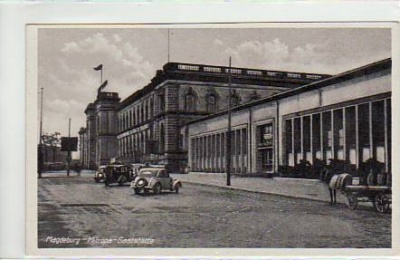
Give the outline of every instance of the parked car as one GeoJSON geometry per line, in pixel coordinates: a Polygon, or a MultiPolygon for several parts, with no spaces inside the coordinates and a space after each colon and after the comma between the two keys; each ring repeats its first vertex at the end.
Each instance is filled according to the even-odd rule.
{"type": "Polygon", "coordinates": [[[104,171],[106,167],[107,166],[103,165],[98,168],[98,169],[95,173],[94,179],[96,183],[98,183],[102,181],[104,181],[105,177],[105,171],[104,171]]]}
{"type": "Polygon", "coordinates": [[[139,173],[140,169],[146,167],[146,164],[138,163],[133,163],[135,164],[130,164],[131,170],[133,176],[137,176],[139,173]]]}
{"type": "Polygon", "coordinates": [[[133,176],[129,166],[121,164],[115,163],[116,164],[107,165],[104,170],[105,174],[105,181],[104,179],[105,186],[108,186],[113,183],[118,183],[120,186],[127,182],[131,182],[133,180],[133,176]]]}
{"type": "Polygon", "coordinates": [[[142,168],[139,172],[138,176],[131,182],[131,188],[134,188],[135,194],[139,194],[142,190],[144,192],[152,191],[156,194],[161,194],[162,190],[175,191],[175,193],[179,193],[179,189],[182,187],[182,183],[178,180],[171,177],[166,169],[161,167],[157,168],[151,167],[153,168],[142,168]]]}

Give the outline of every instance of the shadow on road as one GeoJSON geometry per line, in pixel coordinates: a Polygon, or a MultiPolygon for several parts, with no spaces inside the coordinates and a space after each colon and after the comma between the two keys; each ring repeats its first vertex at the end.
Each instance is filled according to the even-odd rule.
{"type": "Polygon", "coordinates": [[[142,192],[138,194],[132,194],[135,196],[149,197],[156,196],[165,196],[176,195],[180,195],[176,193],[171,191],[172,192],[169,192],[165,191],[167,192],[163,192],[160,194],[156,194],[152,192],[148,192],[144,193],[142,192]]]}

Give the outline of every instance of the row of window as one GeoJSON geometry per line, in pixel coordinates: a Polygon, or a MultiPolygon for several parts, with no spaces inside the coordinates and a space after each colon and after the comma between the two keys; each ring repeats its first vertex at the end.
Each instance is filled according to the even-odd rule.
{"type": "Polygon", "coordinates": [[[144,131],[133,134],[122,138],[118,140],[119,144],[119,153],[120,157],[130,157],[145,154],[149,153],[148,152],[148,147],[146,147],[146,142],[147,144],[150,139],[151,141],[151,134],[150,129],[144,131]]]}
{"type": "MultiPolygon", "coordinates": [[[[191,88],[190,87],[189,91],[185,94],[184,102],[184,106],[186,112],[191,112],[197,111],[197,96],[191,88]]],[[[216,94],[214,93],[209,93],[205,96],[206,106],[206,110],[208,113],[212,113],[217,112],[218,108],[218,98],[216,94]]],[[[231,95],[230,105],[233,107],[240,105],[241,98],[240,97],[236,92],[234,89],[231,95]]],[[[249,101],[256,100],[260,98],[260,96],[256,91],[249,96],[249,101]]],[[[225,102],[225,100],[222,101],[225,102]]]]}
{"type": "Polygon", "coordinates": [[[120,113],[119,118],[119,131],[123,131],[134,126],[141,124],[146,121],[150,119],[154,116],[154,106],[153,97],[151,97],[144,100],[139,104],[133,107],[132,107],[128,110],[120,113]]]}
{"type": "MultiPolygon", "coordinates": [[[[154,116],[154,106],[153,97],[143,100],[143,102],[125,111],[120,113],[119,118],[119,131],[123,131],[140,124],[150,119],[154,116]]],[[[184,99],[184,107],[185,111],[189,112],[193,112],[197,111],[197,99],[196,95],[192,89],[190,88],[184,99]]],[[[214,113],[218,111],[218,99],[216,94],[212,93],[208,93],[205,98],[206,100],[206,109],[208,113],[214,113]]],[[[233,90],[231,97],[230,104],[233,107],[240,105],[240,98],[238,94],[233,90]]],[[[160,112],[165,110],[165,95],[159,95],[160,112]]],[[[256,100],[260,98],[260,96],[256,91],[249,96],[249,100],[256,100]]]]}
{"type": "Polygon", "coordinates": [[[119,155],[120,157],[131,158],[133,162],[139,162],[142,155],[156,154],[160,154],[164,153],[165,141],[165,133],[164,124],[160,124],[159,131],[159,135],[158,140],[155,140],[154,135],[154,129],[149,129],[136,133],[118,139],[119,155]]]}
{"type": "Polygon", "coordinates": [[[288,165],[293,166],[302,160],[306,160],[312,163],[316,158],[327,162],[331,159],[347,160],[353,165],[358,168],[360,163],[372,158],[380,162],[385,163],[386,167],[390,169],[391,147],[391,99],[385,99],[325,111],[287,119],[285,123],[286,155],[288,165]]]}
{"type": "MultiPolygon", "coordinates": [[[[226,158],[227,133],[226,132],[205,136],[191,138],[191,147],[190,151],[191,159],[191,169],[194,171],[217,172],[221,172],[225,171],[226,165],[226,158]]],[[[232,172],[240,172],[245,171],[247,164],[247,127],[242,129],[234,130],[231,133],[231,140],[229,143],[231,144],[232,166],[232,172]]]]}

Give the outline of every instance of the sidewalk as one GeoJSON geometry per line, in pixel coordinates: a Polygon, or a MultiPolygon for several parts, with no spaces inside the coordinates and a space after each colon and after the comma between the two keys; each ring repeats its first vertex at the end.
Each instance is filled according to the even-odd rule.
{"type": "MultiPolygon", "coordinates": [[[[231,186],[226,186],[226,173],[197,173],[192,172],[188,174],[171,174],[171,176],[180,180],[184,183],[189,183],[213,186],[224,188],[234,189],[247,191],[291,197],[327,202],[330,202],[329,190],[327,186],[318,180],[312,179],[287,178],[275,177],[273,179],[257,177],[244,177],[232,176],[231,181],[231,186]]],[[[337,195],[337,203],[346,203],[346,198],[338,190],[337,195]]]]}

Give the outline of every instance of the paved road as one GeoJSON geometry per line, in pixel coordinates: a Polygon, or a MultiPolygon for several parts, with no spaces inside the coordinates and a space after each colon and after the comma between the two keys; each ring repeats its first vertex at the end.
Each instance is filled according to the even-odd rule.
{"type": "Polygon", "coordinates": [[[161,195],[134,195],[130,187],[106,187],[102,184],[96,184],[90,177],[47,177],[39,180],[39,247],[197,247],[300,248],[349,247],[354,248],[383,248],[391,246],[391,214],[378,214],[369,206],[352,211],[343,205],[332,207],[326,203],[262,194],[198,185],[184,184],[180,194],[168,193],[161,195]]]}

